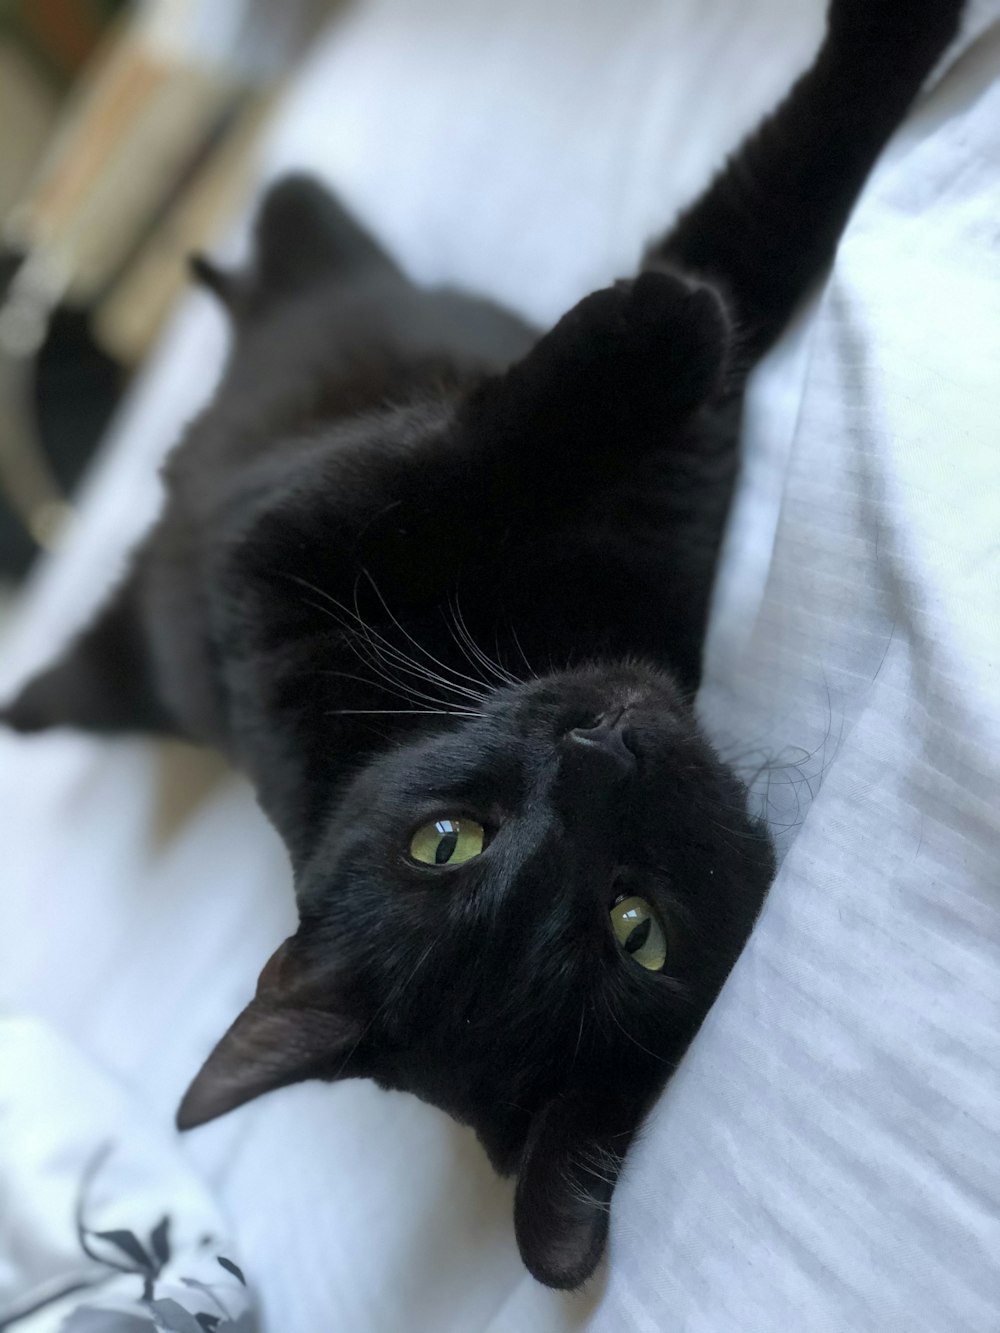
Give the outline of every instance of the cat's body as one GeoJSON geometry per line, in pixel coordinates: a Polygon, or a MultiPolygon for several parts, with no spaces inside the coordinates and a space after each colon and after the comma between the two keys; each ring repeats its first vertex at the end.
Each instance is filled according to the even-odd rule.
{"type": "Polygon", "coordinates": [[[773,873],[771,847],[740,786],[700,736],[692,711],[712,582],[734,478],[742,382],[827,260],[866,172],[956,26],[961,0],[839,0],[824,51],[781,109],[649,257],[640,278],[590,295],[542,339],[512,316],[472,297],[417,289],[315,185],[295,179],[273,191],[259,221],[253,270],[235,278],[201,267],[234,314],[235,345],[219,394],[166,464],[167,506],[118,596],[66,660],[28,687],[6,716],[25,731],[64,720],[98,729],[174,730],[222,748],[247,770],[292,855],[302,926],[265,969],[258,994],[199,1074],[180,1116],[195,1125],[266,1090],[307,1077],[365,1076],[414,1091],[474,1126],[498,1169],[519,1174],[516,1223],[524,1260],[544,1282],[574,1286],[592,1270],[603,1244],[614,1177],[637,1125],[692,1037],[744,943],[773,873]],[[436,826],[430,861],[418,850],[436,826]],[[615,934],[630,910],[632,934],[615,934]]]}

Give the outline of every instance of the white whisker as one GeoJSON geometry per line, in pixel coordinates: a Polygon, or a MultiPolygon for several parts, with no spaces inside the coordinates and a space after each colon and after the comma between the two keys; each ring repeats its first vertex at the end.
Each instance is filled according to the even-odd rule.
{"type": "Polygon", "coordinates": [[[514,675],[503,668],[499,661],[492,659],[475,640],[468,627],[461,609],[457,588],[453,600],[449,600],[449,607],[459,638],[453,632],[452,636],[471,664],[483,668],[504,686],[516,685],[520,683],[514,675]]]}
{"type": "Polygon", "coordinates": [[[510,630],[511,636],[519,654],[525,666],[529,678],[533,679],[537,678],[526,655],[522,646],[515,626],[511,623],[510,630]]]}
{"type": "Polygon", "coordinates": [[[415,639],[398,620],[391,610],[368,570],[361,571],[369,582],[390,620],[407,640],[430,661],[459,680],[464,680],[480,688],[472,690],[465,686],[453,684],[435,673],[429,673],[443,685],[457,693],[464,693],[481,701],[485,696],[485,691],[482,687],[482,683],[464,673],[458,671],[444,663],[415,639]]]}
{"type": "Polygon", "coordinates": [[[328,710],[327,715],[395,715],[411,714],[426,715],[440,715],[460,717],[481,717],[485,714],[468,710],[415,708],[411,709],[340,709],[328,710]]]}
{"type": "Polygon", "coordinates": [[[307,600],[306,604],[330,616],[345,633],[346,641],[359,658],[394,692],[412,700],[440,704],[446,701],[415,689],[389,672],[389,666],[432,684],[440,684],[449,691],[473,698],[475,702],[480,702],[483,696],[457,687],[430,672],[393,645],[364,621],[357,611],[353,611],[328,593],[305,580],[293,575],[287,577],[320,596],[341,614],[337,616],[329,607],[318,606],[307,600]],[[363,652],[358,640],[359,631],[342,617],[346,616],[354,621],[364,636],[368,653],[363,652]]]}

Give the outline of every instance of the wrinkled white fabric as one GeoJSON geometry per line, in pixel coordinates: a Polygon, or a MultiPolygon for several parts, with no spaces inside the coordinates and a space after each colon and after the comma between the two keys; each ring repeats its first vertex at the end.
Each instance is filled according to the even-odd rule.
{"type": "MultiPolygon", "coordinates": [[[[355,1333],[555,1333],[574,1328],[770,1333],[777,1329],[993,1333],[1000,1321],[1000,1050],[1000,760],[1000,0],[971,7],[965,43],[892,143],[857,209],[828,283],[755,377],[747,413],[744,472],[716,598],[701,712],[720,746],[754,782],[782,845],[783,867],[752,942],[633,1152],[615,1199],[608,1264],[583,1296],[556,1296],[525,1276],[512,1241],[509,1186],[494,1180],[472,1138],[432,1110],[364,1084],[292,1088],[182,1140],[181,1147],[227,1215],[269,1331],[295,1333],[340,1326],[355,1333]]],[[[542,322],[633,263],[642,245],[807,60],[821,29],[820,0],[546,0],[369,0],[340,21],[300,77],[270,152],[268,172],[308,164],[331,181],[419,279],[458,281],[501,297],[542,322]]],[[[285,857],[241,782],[184,748],[56,735],[26,741],[0,735],[0,1005],[42,1017],[126,1082],[161,1123],[293,919],[285,857]]],[[[128,407],[91,485],[80,528],[63,555],[41,572],[4,647],[4,684],[46,659],[97,598],[157,504],[154,464],[207,392],[224,344],[219,315],[193,298],[128,407]]],[[[0,1096],[18,1092],[0,1066],[0,1096]]]]}
{"type": "Polygon", "coordinates": [[[142,1100],[129,1095],[46,1023],[26,1017],[0,1019],[0,1130],[0,1328],[15,1327],[19,1333],[139,1333],[165,1327],[180,1333],[200,1333],[197,1315],[212,1317],[217,1333],[252,1333],[253,1317],[234,1246],[226,1236],[217,1204],[180,1152],[168,1119],[159,1124],[142,1100]]]}

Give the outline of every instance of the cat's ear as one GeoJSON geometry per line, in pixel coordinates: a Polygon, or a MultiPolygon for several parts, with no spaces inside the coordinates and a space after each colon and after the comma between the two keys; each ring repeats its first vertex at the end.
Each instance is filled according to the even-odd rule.
{"type": "Polygon", "coordinates": [[[267,1092],[311,1078],[339,1079],[357,1071],[351,1065],[366,1024],[348,1013],[316,1008],[304,1000],[299,969],[293,952],[294,937],[279,948],[262,971],[256,995],[217,1044],[183,1098],[176,1119],[182,1131],[202,1125],[267,1092]]]}
{"type": "Polygon", "coordinates": [[[577,1094],[568,1094],[547,1104],[535,1117],[528,1138],[516,1188],[514,1216],[517,1241],[524,1264],[538,1281],[558,1289],[575,1289],[591,1276],[602,1254],[607,1236],[610,1202],[626,1150],[636,1128],[637,1116],[630,1116],[621,1108],[598,1103],[577,1094]]]}
{"type": "Polygon", "coordinates": [[[379,245],[322,184],[305,174],[291,174],[280,179],[268,190],[255,219],[252,263],[246,271],[225,269],[198,254],[188,261],[194,278],[220,300],[237,322],[270,309],[277,303],[300,294],[333,275],[376,268],[399,275],[399,271],[379,245]]]}
{"type": "Polygon", "coordinates": [[[372,267],[399,272],[378,244],[323,185],[307,175],[295,174],[282,178],[268,191],[255,223],[256,281],[263,295],[269,297],[296,294],[332,274],[372,267]]]}

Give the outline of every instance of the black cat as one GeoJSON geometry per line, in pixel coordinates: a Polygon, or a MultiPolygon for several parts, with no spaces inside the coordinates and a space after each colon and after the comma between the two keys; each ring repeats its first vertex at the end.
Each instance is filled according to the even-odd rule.
{"type": "Polygon", "coordinates": [[[196,1126],[266,1091],[304,1079],[361,1076],[413,1092],[474,1127],[498,1171],[517,1174],[515,1225],[524,1263],[545,1284],[573,1288],[592,1272],[604,1244],[613,1185],[632,1136],[702,1021],[747,937],[773,874],[772,848],[741,787],[700,734],[692,710],[712,581],[735,473],[741,396],[746,376],[828,260],[867,171],[957,27],[962,0],[833,0],[826,39],[813,67],[666,238],[650,248],[640,276],[588,296],[543,337],[482,300],[414,287],[318,186],[299,178],[279,184],[262,207],[251,270],[230,277],[200,260],[197,271],[232,310],[236,339],[219,392],[166,465],[167,505],[114,600],[64,660],[30,684],[5,714],[22,731],[68,722],[98,730],[171,730],[220,747],[248,772],[293,858],[301,925],[263,970],[257,995],[214,1050],[180,1107],[180,1126],[196,1126]]]}

